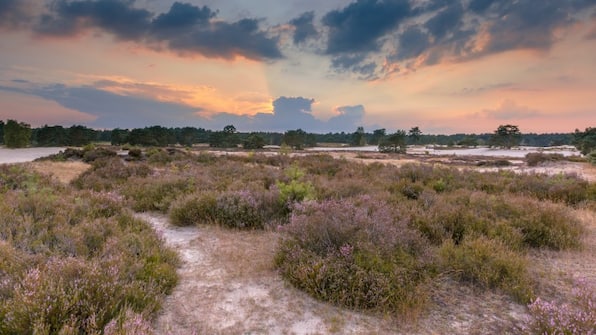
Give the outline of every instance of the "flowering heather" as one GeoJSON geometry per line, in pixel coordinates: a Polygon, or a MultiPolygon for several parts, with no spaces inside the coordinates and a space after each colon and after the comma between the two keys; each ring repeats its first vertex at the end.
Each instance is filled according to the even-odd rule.
{"type": "Polygon", "coordinates": [[[551,301],[547,301],[537,298],[528,306],[529,310],[532,317],[530,326],[525,329],[528,334],[548,334],[591,335],[596,334],[596,294],[594,283],[589,283],[584,279],[580,279],[576,281],[573,291],[573,303],[558,303],[551,301]]]}

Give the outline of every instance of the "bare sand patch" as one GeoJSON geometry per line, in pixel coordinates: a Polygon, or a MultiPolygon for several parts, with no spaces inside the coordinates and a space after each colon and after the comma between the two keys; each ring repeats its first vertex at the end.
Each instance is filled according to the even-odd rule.
{"type": "Polygon", "coordinates": [[[89,169],[91,165],[80,161],[59,162],[47,161],[41,161],[29,163],[32,168],[36,171],[42,174],[51,176],[59,181],[63,183],[68,183],[74,179],[76,179],[80,174],[89,169]]]}

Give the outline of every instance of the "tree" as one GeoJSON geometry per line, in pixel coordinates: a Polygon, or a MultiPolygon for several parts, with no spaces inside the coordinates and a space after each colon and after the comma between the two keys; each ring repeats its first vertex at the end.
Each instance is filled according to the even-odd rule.
{"type": "Polygon", "coordinates": [[[386,136],[386,129],[382,128],[380,129],[378,129],[374,130],[370,141],[371,144],[378,145],[382,139],[386,136]]]}
{"type": "Polygon", "coordinates": [[[366,138],[363,126],[359,126],[356,131],[352,135],[351,145],[354,146],[365,146],[366,144],[366,138]]]}
{"type": "Polygon", "coordinates": [[[33,137],[35,141],[37,146],[48,146],[46,147],[55,146],[62,146],[66,145],[67,137],[66,130],[61,126],[52,126],[44,125],[43,127],[35,130],[33,137]]]}
{"type": "Polygon", "coordinates": [[[95,130],[79,125],[74,125],[67,129],[67,139],[68,145],[77,146],[83,146],[88,144],[95,140],[96,134],[95,130]]]}
{"type": "Polygon", "coordinates": [[[222,131],[213,132],[209,138],[209,143],[211,147],[228,148],[233,148],[237,147],[240,142],[240,138],[236,132],[236,128],[232,125],[226,125],[222,131]]]}
{"type": "Polygon", "coordinates": [[[491,146],[496,146],[508,148],[519,145],[521,138],[521,133],[517,125],[500,125],[494,133],[491,138],[490,142],[491,146]]]}
{"type": "Polygon", "coordinates": [[[111,131],[111,133],[110,140],[112,145],[122,145],[129,142],[129,135],[130,133],[128,129],[124,129],[116,128],[111,131]]]}
{"type": "Polygon", "coordinates": [[[405,130],[398,130],[393,134],[389,135],[382,139],[381,140],[378,146],[379,152],[390,153],[406,153],[406,138],[407,138],[405,130]]]}
{"type": "Polygon", "coordinates": [[[578,150],[584,155],[587,155],[596,149],[596,127],[587,127],[584,132],[580,132],[578,129],[575,130],[573,143],[578,150]]]}
{"type": "Polygon", "coordinates": [[[257,133],[251,133],[243,142],[243,148],[246,149],[261,149],[265,146],[265,141],[263,137],[257,133]]]}
{"type": "Polygon", "coordinates": [[[302,150],[306,142],[307,136],[306,132],[301,129],[296,129],[298,130],[290,130],[285,132],[283,137],[282,139],[282,143],[284,143],[289,146],[297,150],[302,150]]]}
{"type": "Polygon", "coordinates": [[[30,125],[22,122],[18,122],[14,120],[8,120],[4,127],[4,137],[4,141],[5,145],[9,148],[21,148],[26,147],[30,144],[31,136],[31,129],[30,125]]]}
{"type": "Polygon", "coordinates": [[[411,143],[418,143],[422,134],[422,133],[418,126],[414,126],[416,127],[413,127],[409,130],[408,135],[409,138],[411,143]]]}
{"type": "Polygon", "coordinates": [[[0,144],[3,144],[4,142],[4,128],[5,124],[3,120],[0,120],[0,144]]]}

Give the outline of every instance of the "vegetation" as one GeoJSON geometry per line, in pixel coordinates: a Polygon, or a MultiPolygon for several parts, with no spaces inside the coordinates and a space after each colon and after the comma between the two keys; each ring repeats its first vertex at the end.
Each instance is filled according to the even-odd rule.
{"type": "Polygon", "coordinates": [[[136,219],[122,206],[115,194],[78,191],[68,186],[60,185],[21,166],[0,165],[0,334],[43,334],[116,333],[115,325],[123,325],[125,334],[135,325],[147,324],[159,309],[163,295],[171,292],[177,281],[176,268],[178,261],[176,254],[163,246],[162,242],[147,223],[136,219]]]}
{"type": "Polygon", "coordinates": [[[379,143],[378,148],[379,152],[388,153],[406,153],[406,139],[407,139],[405,131],[401,130],[397,130],[394,134],[388,135],[381,139],[379,143]]]}
{"type": "Polygon", "coordinates": [[[518,126],[507,124],[509,125],[500,125],[494,133],[490,141],[491,146],[496,146],[508,148],[519,145],[521,142],[522,137],[518,126]]]}
{"type": "Polygon", "coordinates": [[[4,144],[9,148],[21,148],[29,146],[31,135],[31,130],[30,125],[22,122],[18,122],[14,120],[8,120],[3,127],[3,134],[4,144]]]}
{"type": "MultiPolygon", "coordinates": [[[[240,156],[218,156],[208,153],[193,154],[186,149],[170,148],[132,149],[129,157],[117,157],[113,151],[90,146],[60,153],[55,159],[80,159],[91,163],[91,168],[67,185],[60,185],[19,165],[0,166],[0,333],[126,333],[127,326],[145,328],[157,312],[163,295],[170,293],[176,282],[176,257],[145,222],[136,220],[130,211],[157,211],[168,214],[174,225],[212,224],[234,229],[279,231],[281,237],[274,263],[285,280],[318,299],[347,308],[410,316],[420,315],[432,302],[431,295],[442,287],[436,282],[445,278],[480,289],[500,292],[523,304],[536,301],[541,286],[527,257],[534,249],[565,250],[580,248],[584,230],[571,210],[575,207],[592,208],[596,195],[596,186],[573,175],[516,174],[508,171],[486,173],[422,164],[386,165],[378,163],[361,164],[319,153],[297,157],[281,154],[273,156],[256,153],[240,156]]],[[[535,307],[535,329],[547,329],[541,324],[551,310],[535,307]]],[[[557,159],[556,155],[527,156],[528,163],[557,159]]],[[[405,131],[397,132],[394,146],[399,149],[408,139],[405,131]]],[[[238,135],[229,128],[227,134],[238,135]]]]}

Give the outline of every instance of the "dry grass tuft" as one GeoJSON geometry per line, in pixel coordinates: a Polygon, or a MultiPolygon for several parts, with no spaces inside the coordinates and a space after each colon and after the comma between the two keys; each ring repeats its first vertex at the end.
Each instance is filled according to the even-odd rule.
{"type": "Polygon", "coordinates": [[[65,162],[43,161],[32,162],[31,165],[32,169],[41,174],[50,176],[56,179],[60,182],[65,184],[69,183],[91,167],[91,165],[80,161],[65,162]]]}

